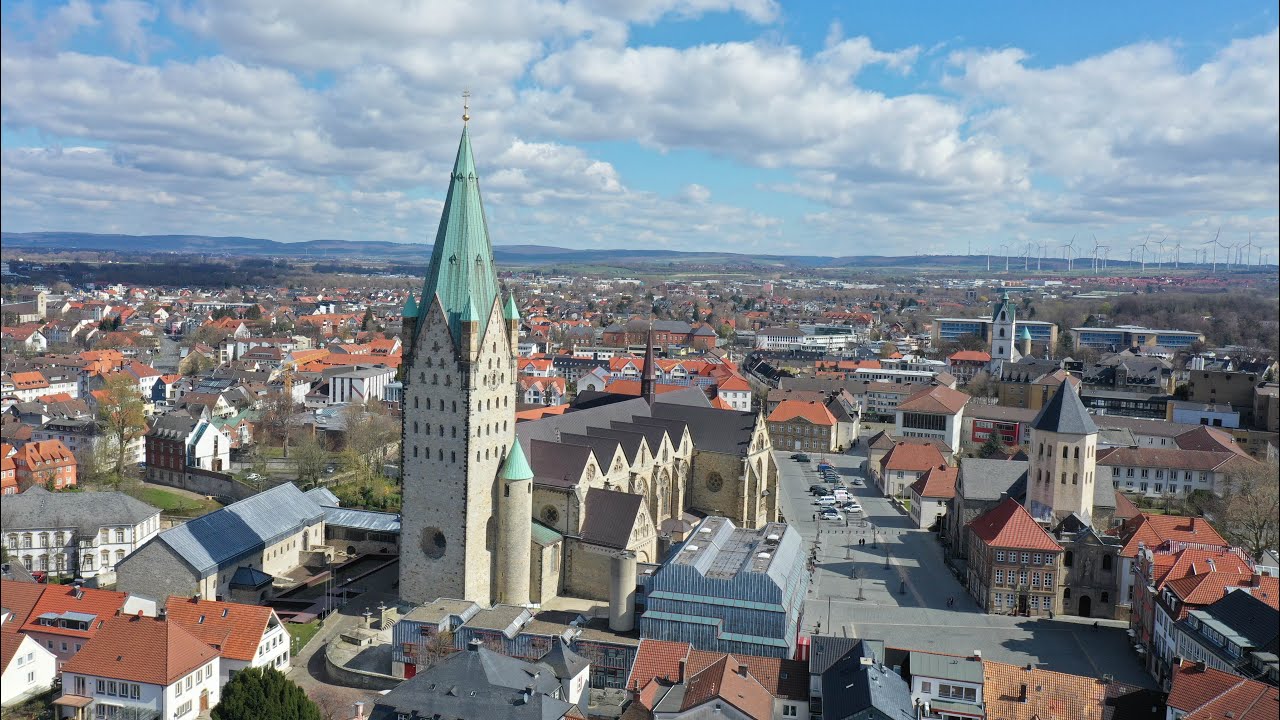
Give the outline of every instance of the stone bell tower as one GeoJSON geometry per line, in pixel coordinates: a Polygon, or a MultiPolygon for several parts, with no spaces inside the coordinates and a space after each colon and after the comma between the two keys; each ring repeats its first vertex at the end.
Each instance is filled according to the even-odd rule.
{"type": "Polygon", "coordinates": [[[498,477],[514,444],[516,355],[518,314],[512,298],[501,299],[468,131],[464,126],[420,299],[406,303],[402,462],[402,534],[399,593],[404,600],[420,603],[444,596],[488,604],[497,601],[527,604],[530,513],[502,527],[501,507],[522,508],[503,496],[515,488],[527,492],[527,480],[498,477]],[[524,524],[524,558],[507,558],[502,567],[503,576],[514,574],[513,563],[524,565],[525,582],[497,588],[499,537],[517,535],[524,524]]]}

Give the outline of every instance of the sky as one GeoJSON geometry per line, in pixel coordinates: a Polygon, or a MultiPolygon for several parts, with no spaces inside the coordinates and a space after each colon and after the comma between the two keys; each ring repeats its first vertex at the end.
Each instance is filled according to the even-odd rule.
{"type": "Polygon", "coordinates": [[[450,0],[381,2],[305,0],[73,0],[67,3],[0,0],[0,225],[5,230],[250,236],[292,241],[328,238],[428,243],[434,238],[462,123],[462,92],[470,91],[470,129],[493,243],[813,255],[1010,253],[1091,254],[1096,243],[1119,259],[1150,237],[1149,252],[1190,256],[1220,233],[1220,244],[1254,243],[1280,258],[1280,37],[1275,2],[862,2],[830,0],[450,0]]]}

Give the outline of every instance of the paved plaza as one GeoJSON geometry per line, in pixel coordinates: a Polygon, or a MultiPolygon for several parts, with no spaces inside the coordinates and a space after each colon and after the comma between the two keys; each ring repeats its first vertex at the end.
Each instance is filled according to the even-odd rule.
{"type": "MultiPolygon", "coordinates": [[[[871,485],[850,488],[866,514],[850,516],[845,523],[817,520],[808,487],[820,479],[813,465],[789,459],[790,452],[779,452],[781,506],[786,519],[801,533],[810,549],[817,542],[817,564],[806,605],[805,628],[828,634],[884,640],[889,646],[967,655],[978,649],[984,658],[1019,665],[1034,663],[1045,669],[1096,677],[1108,674],[1118,680],[1146,687],[1155,686],[1129,647],[1125,622],[1059,616],[1053,620],[986,614],[979,609],[944,561],[942,548],[934,533],[916,529],[909,518],[871,485]]],[[[847,455],[822,455],[848,480],[862,476],[860,467],[865,458],[865,447],[847,455]]]]}

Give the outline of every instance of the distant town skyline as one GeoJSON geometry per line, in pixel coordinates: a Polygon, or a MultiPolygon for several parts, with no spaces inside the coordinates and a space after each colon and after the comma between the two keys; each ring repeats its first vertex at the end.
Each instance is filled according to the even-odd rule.
{"type": "Polygon", "coordinates": [[[1280,37],[1274,3],[1078,3],[1049,6],[777,3],[766,0],[653,0],[619,3],[482,0],[384,5],[231,1],[152,4],[134,1],[3,2],[0,203],[3,230],[228,235],[299,241],[323,238],[432,242],[462,121],[462,91],[471,91],[470,129],[494,243],[810,255],[1023,254],[1028,242],[1048,243],[1050,256],[1077,235],[1076,256],[1089,255],[1096,239],[1121,260],[1149,234],[1182,245],[1185,260],[1221,227],[1223,244],[1253,243],[1276,256],[1280,237],[1280,37]]]}

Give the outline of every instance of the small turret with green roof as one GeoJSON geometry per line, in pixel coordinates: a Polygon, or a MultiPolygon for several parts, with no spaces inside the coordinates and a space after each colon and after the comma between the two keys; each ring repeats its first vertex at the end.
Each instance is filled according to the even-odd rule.
{"type": "Polygon", "coordinates": [[[509,450],[499,478],[506,481],[519,481],[532,479],[534,475],[518,440],[516,440],[509,450]]]}
{"type": "Polygon", "coordinates": [[[408,295],[402,310],[402,316],[407,318],[411,317],[415,318],[419,315],[418,306],[413,295],[412,290],[408,295]]]}

